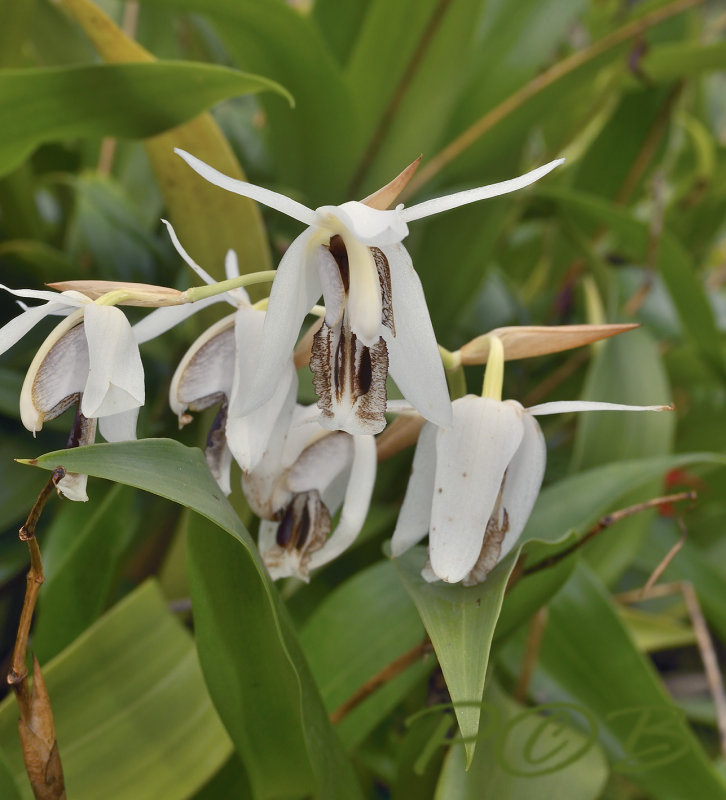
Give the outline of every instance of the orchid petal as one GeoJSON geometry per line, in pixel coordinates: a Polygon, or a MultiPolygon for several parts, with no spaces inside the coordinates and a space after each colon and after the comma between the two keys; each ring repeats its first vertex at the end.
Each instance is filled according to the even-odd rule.
{"type": "Polygon", "coordinates": [[[62,303],[74,307],[81,307],[89,302],[88,298],[75,291],[64,292],[60,293],[53,291],[44,290],[24,289],[14,290],[0,283],[0,289],[16,296],[28,298],[44,300],[54,303],[62,303]]]}
{"type": "Polygon", "coordinates": [[[139,408],[137,407],[115,414],[103,416],[98,419],[99,430],[102,437],[108,442],[132,441],[136,439],[136,430],[139,408]]]}
{"type": "Polygon", "coordinates": [[[34,433],[42,428],[43,421],[59,416],[79,397],[87,381],[89,369],[88,349],[83,327],[80,323],[83,317],[83,310],[78,309],[57,325],[38,350],[28,370],[21,390],[20,401],[21,420],[26,428],[34,433]]]}
{"type": "Polygon", "coordinates": [[[580,401],[555,401],[536,405],[527,409],[528,413],[536,416],[572,412],[597,411],[656,411],[673,410],[673,406],[665,405],[637,406],[602,402],[580,401]]]}
{"type": "Polygon", "coordinates": [[[269,398],[252,411],[244,415],[238,412],[240,395],[254,375],[258,363],[266,313],[252,308],[241,308],[235,316],[235,345],[234,378],[230,399],[227,426],[227,440],[235,459],[242,469],[246,471],[255,469],[262,457],[289,395],[297,393],[297,375],[290,357],[269,398]]]}
{"type": "Polygon", "coordinates": [[[427,419],[436,424],[444,427],[451,424],[451,405],[444,371],[439,352],[438,345],[429,314],[420,280],[413,267],[407,250],[401,244],[381,249],[389,263],[391,278],[391,291],[396,332],[395,337],[386,327],[382,331],[388,348],[389,371],[403,396],[427,419]]]}
{"type": "Polygon", "coordinates": [[[317,271],[317,260],[310,248],[319,246],[315,242],[320,238],[315,230],[310,229],[305,231],[293,241],[280,262],[272,287],[264,324],[263,335],[255,377],[245,392],[240,394],[237,416],[247,414],[271,396],[290,360],[303,320],[320,296],[322,291],[317,271]]]}
{"type": "Polygon", "coordinates": [[[381,288],[377,266],[370,248],[349,235],[342,236],[347,251],[349,263],[349,287],[346,305],[351,329],[366,346],[373,346],[378,342],[382,325],[382,301],[381,288]]]}
{"type": "Polygon", "coordinates": [[[183,158],[187,164],[206,180],[211,183],[233,193],[249,198],[281,212],[309,226],[316,225],[317,218],[314,211],[284,195],[225,175],[182,149],[175,148],[174,152],[183,158]]]}
{"type": "Polygon", "coordinates": [[[89,372],[81,403],[82,414],[89,418],[115,414],[143,405],[145,397],[143,368],[137,344],[129,322],[121,310],[111,306],[102,306],[91,303],[84,309],[84,326],[89,352],[89,372]]]}
{"type": "Polygon", "coordinates": [[[523,435],[522,411],[511,405],[490,399],[468,395],[453,402],[453,426],[439,430],[436,445],[436,466],[429,541],[431,566],[436,575],[448,582],[458,582],[467,576],[479,559],[488,522],[498,497],[505,471],[521,442],[523,435]]]}
{"type": "Polygon", "coordinates": [[[219,302],[230,302],[226,295],[217,295],[187,304],[159,308],[150,313],[132,327],[135,339],[138,344],[154,339],[171,329],[202,309],[219,302]]]}
{"type": "Polygon", "coordinates": [[[89,498],[86,491],[88,478],[88,474],[67,473],[56,484],[57,491],[69,500],[81,502],[87,502],[89,498]]]}
{"type": "Polygon", "coordinates": [[[429,200],[401,210],[400,213],[402,221],[409,222],[446,211],[463,205],[498,196],[518,190],[532,184],[564,162],[561,158],[533,170],[519,177],[490,185],[476,188],[429,200]]]}
{"type": "Polygon", "coordinates": [[[233,249],[229,249],[226,254],[224,266],[225,270],[225,277],[229,280],[234,279],[240,276],[240,273],[237,255],[233,249]]]}
{"type": "Polygon", "coordinates": [[[337,431],[321,437],[305,448],[287,473],[287,486],[294,493],[316,489],[323,495],[339,474],[345,470],[351,461],[354,447],[353,438],[348,434],[337,431]]]}
{"type": "Polygon", "coordinates": [[[162,223],[166,226],[168,234],[175,249],[188,266],[207,284],[212,284],[216,282],[213,277],[194,261],[184,248],[177,236],[172,225],[166,219],[161,219],[162,223]]]}
{"type": "Polygon", "coordinates": [[[24,336],[39,322],[46,316],[58,310],[65,309],[65,314],[71,310],[65,304],[57,302],[58,295],[54,294],[57,300],[40,306],[28,308],[11,320],[0,329],[0,355],[8,350],[24,336]]]}
{"type": "MultiPolygon", "coordinates": [[[[499,556],[500,560],[513,548],[522,532],[533,508],[541,487],[546,465],[546,446],[543,434],[536,420],[526,412],[521,415],[524,428],[522,440],[507,469],[503,484],[501,504],[507,516],[508,529],[502,542],[499,556]]],[[[513,404],[521,410],[521,406],[513,401],[504,401],[513,404]]]]}
{"type": "Polygon", "coordinates": [[[313,404],[308,406],[296,405],[293,412],[283,446],[281,463],[284,468],[291,467],[305,448],[312,444],[315,440],[330,434],[320,424],[320,415],[317,405],[313,404]]]}
{"type": "Polygon", "coordinates": [[[169,397],[170,406],[182,423],[182,418],[187,409],[202,410],[222,400],[222,396],[229,398],[232,389],[236,358],[234,328],[237,312],[221,319],[204,332],[188,349],[178,366],[171,381],[169,397]]]}
{"type": "Polygon", "coordinates": [[[414,456],[411,473],[406,492],[391,541],[391,549],[393,557],[398,557],[428,534],[430,524],[436,465],[436,443],[437,427],[431,423],[427,423],[421,431],[414,456]]]}
{"type": "Polygon", "coordinates": [[[366,519],[375,482],[377,463],[375,439],[373,436],[354,436],[354,452],[351,473],[339,521],[334,531],[323,547],[310,555],[309,568],[312,569],[323,565],[334,559],[349,547],[358,535],[366,519]]]}

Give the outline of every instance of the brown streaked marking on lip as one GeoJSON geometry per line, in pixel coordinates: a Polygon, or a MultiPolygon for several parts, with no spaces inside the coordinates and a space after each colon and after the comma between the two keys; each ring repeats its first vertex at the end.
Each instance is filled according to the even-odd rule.
{"type": "Polygon", "coordinates": [[[338,266],[345,293],[348,294],[350,282],[350,271],[348,254],[345,245],[341,236],[336,234],[330,238],[329,249],[338,266]]]}
{"type": "Polygon", "coordinates": [[[395,322],[393,314],[392,301],[392,295],[390,267],[387,257],[380,248],[372,247],[370,249],[378,272],[378,276],[381,289],[382,311],[382,321],[383,325],[389,328],[395,337],[395,322]]]}

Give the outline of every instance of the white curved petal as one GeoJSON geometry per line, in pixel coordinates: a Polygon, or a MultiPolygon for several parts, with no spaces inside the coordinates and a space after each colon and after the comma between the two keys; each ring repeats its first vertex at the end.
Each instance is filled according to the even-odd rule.
{"type": "Polygon", "coordinates": [[[84,327],[89,351],[89,372],[81,403],[82,414],[89,418],[115,414],[143,405],[145,397],[143,368],[137,343],[130,325],[122,311],[115,307],[92,304],[84,308],[84,327]]]}
{"type": "Polygon", "coordinates": [[[173,375],[170,387],[169,398],[170,406],[183,423],[182,417],[189,406],[198,411],[220,401],[220,395],[230,398],[236,366],[236,349],[234,331],[235,322],[239,311],[218,321],[197,338],[184,355],[173,375]]]}
{"type": "Polygon", "coordinates": [[[68,473],[56,483],[56,487],[60,494],[72,501],[87,502],[89,498],[86,491],[88,476],[87,474],[68,473]]]}
{"type": "Polygon", "coordinates": [[[329,431],[323,428],[320,423],[320,411],[314,403],[308,406],[296,405],[294,409],[284,443],[282,455],[282,465],[286,468],[290,467],[297,459],[302,451],[316,440],[329,434],[329,431]]]}
{"type": "Polygon", "coordinates": [[[313,229],[308,229],[293,241],[280,262],[272,287],[263,330],[263,336],[255,378],[247,387],[241,387],[237,415],[247,414],[271,396],[289,363],[303,320],[322,293],[317,269],[315,249],[320,234],[313,229]]]}
{"type": "Polygon", "coordinates": [[[249,307],[240,309],[235,316],[235,351],[234,380],[230,397],[227,424],[227,441],[236,461],[244,471],[253,470],[260,462],[280,416],[290,396],[297,396],[297,376],[291,356],[282,372],[268,399],[247,414],[239,414],[240,398],[254,375],[258,365],[265,318],[264,312],[249,307]]]}
{"type": "Polygon", "coordinates": [[[519,177],[487,186],[476,188],[429,200],[402,210],[400,215],[404,221],[408,222],[419,219],[464,205],[512,192],[532,184],[564,162],[562,157],[533,170],[519,177]]]}
{"type": "Polygon", "coordinates": [[[453,426],[439,430],[436,445],[437,457],[429,539],[431,567],[438,577],[448,582],[459,582],[468,575],[480,556],[487,524],[500,491],[504,473],[520,444],[523,434],[522,410],[513,405],[490,399],[468,395],[453,402],[453,426]]]}
{"type": "Polygon", "coordinates": [[[406,222],[398,208],[393,210],[382,210],[373,208],[357,201],[350,201],[338,206],[327,206],[321,207],[316,210],[320,224],[325,227],[330,226],[330,217],[338,219],[355,238],[362,243],[371,246],[383,246],[402,241],[409,233],[406,222]]]}
{"type": "Polygon", "coordinates": [[[528,413],[536,416],[572,412],[597,411],[656,411],[673,410],[673,406],[665,405],[637,406],[602,402],[580,401],[556,401],[537,405],[527,409],[528,413]]]}
{"type": "Polygon", "coordinates": [[[24,336],[39,322],[46,316],[62,309],[71,310],[64,303],[50,302],[43,305],[27,309],[0,328],[0,355],[8,350],[24,336]]]}
{"type": "Polygon", "coordinates": [[[168,234],[175,249],[188,266],[207,284],[211,284],[215,283],[215,279],[205,270],[194,261],[184,248],[179,240],[173,227],[167,220],[161,219],[162,223],[166,226],[168,234]]]}
{"type": "Polygon", "coordinates": [[[391,542],[392,556],[397,557],[416,544],[428,534],[430,525],[436,463],[436,437],[438,429],[431,423],[426,423],[421,431],[414,456],[411,474],[391,542]]]}
{"type": "Polygon", "coordinates": [[[226,190],[259,202],[307,225],[316,225],[316,219],[315,212],[298,202],[278,193],[225,175],[183,150],[175,147],[174,152],[180,156],[199,174],[207,181],[226,190]]]}
{"type": "Polygon", "coordinates": [[[21,419],[25,427],[34,433],[42,428],[44,420],[54,418],[62,413],[84,389],[88,377],[89,367],[88,349],[83,326],[79,324],[83,317],[83,309],[78,309],[55,327],[36,353],[25,377],[20,396],[20,409],[21,419]]]}
{"type": "Polygon", "coordinates": [[[98,419],[98,425],[101,436],[108,442],[131,441],[136,440],[136,428],[139,411],[138,407],[116,414],[103,416],[98,419]]]}
{"type": "Polygon", "coordinates": [[[225,277],[229,280],[239,277],[240,274],[237,255],[233,248],[227,251],[225,258],[225,277]]]}
{"type": "Polygon", "coordinates": [[[304,449],[289,470],[287,476],[287,485],[291,492],[296,493],[317,489],[322,496],[340,473],[346,470],[352,459],[354,450],[354,444],[352,435],[341,432],[334,432],[318,439],[304,449]]]}
{"type": "Polygon", "coordinates": [[[334,559],[350,546],[358,535],[366,519],[375,482],[377,463],[377,456],[374,436],[354,436],[354,453],[351,473],[340,517],[337,526],[323,547],[310,555],[309,569],[316,568],[334,559]]]}
{"type": "Polygon", "coordinates": [[[520,445],[508,466],[502,493],[502,506],[507,515],[509,528],[502,542],[499,561],[512,549],[521,534],[530,515],[540,490],[545,471],[546,461],[546,444],[540,426],[531,415],[525,412],[522,416],[524,431],[520,445]]]}
{"type": "Polygon", "coordinates": [[[401,244],[381,249],[388,260],[391,278],[391,292],[396,336],[387,327],[382,330],[388,348],[389,362],[389,372],[403,395],[426,419],[443,427],[451,425],[451,405],[443,366],[420,280],[413,267],[408,252],[401,244]]]}
{"type": "Polygon", "coordinates": [[[143,343],[156,338],[171,329],[202,309],[219,302],[230,302],[226,295],[218,295],[187,304],[158,308],[131,327],[137,344],[143,343]]]}

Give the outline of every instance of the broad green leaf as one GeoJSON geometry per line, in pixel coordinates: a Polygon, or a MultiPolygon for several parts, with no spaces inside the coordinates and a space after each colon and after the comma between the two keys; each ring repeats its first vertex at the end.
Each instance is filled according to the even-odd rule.
{"type": "Polygon", "coordinates": [[[54,656],[84,631],[107,607],[122,564],[121,560],[137,533],[141,509],[134,504],[131,490],[122,486],[114,486],[101,501],[93,506],[74,503],[65,504],[53,521],[43,546],[44,566],[46,578],[40,598],[37,620],[33,632],[33,648],[42,664],[54,656]]]}
{"type": "Polygon", "coordinates": [[[287,91],[273,81],[220,66],[181,62],[157,62],[152,64],[98,65],[78,67],[0,70],[0,111],[4,118],[2,141],[0,145],[0,173],[4,174],[22,162],[36,147],[45,142],[66,138],[113,136],[123,138],[144,138],[177,126],[221,99],[245,93],[272,90],[289,98],[287,91]]]}
{"type": "Polygon", "coordinates": [[[256,794],[302,796],[316,786],[320,798],[357,797],[359,792],[352,770],[332,729],[289,620],[248,533],[212,477],[201,451],[164,438],[131,442],[95,445],[46,454],[32,462],[48,470],[57,466],[141,488],[186,506],[215,524],[196,524],[188,533],[190,580],[200,658],[210,693],[244,763],[256,794]]]}
{"type": "MultiPolygon", "coordinates": [[[[167,609],[164,599],[155,584],[149,581],[125,598],[57,657],[42,667],[52,706],[68,796],[82,800],[155,800],[160,797],[181,800],[205,782],[229,756],[232,747],[207,693],[192,639],[167,609]]],[[[24,800],[33,797],[24,771],[17,728],[18,712],[15,697],[11,695],[0,706],[0,746],[6,755],[24,800]]]]}
{"type": "Polygon", "coordinates": [[[278,98],[260,98],[268,120],[265,131],[273,155],[277,177],[296,192],[305,192],[304,200],[313,207],[344,201],[343,186],[353,167],[354,145],[360,138],[359,121],[339,66],[314,23],[281,0],[144,0],[145,3],[198,12],[209,18],[218,29],[232,56],[242,68],[263,74],[283,84],[295,98],[295,109],[291,108],[278,98]]]}
{"type": "MultiPolygon", "coordinates": [[[[722,375],[726,372],[726,365],[712,311],[700,278],[687,252],[679,242],[667,231],[663,231],[659,241],[657,257],[657,268],[667,287],[685,329],[708,363],[722,375]]],[[[569,217],[583,222],[589,227],[605,224],[615,235],[620,245],[631,258],[645,263],[650,234],[649,224],[635,217],[631,210],[619,207],[594,196],[564,189],[548,188],[541,190],[541,194],[556,202],[569,217]]]]}
{"type": "Polygon", "coordinates": [[[567,710],[556,706],[543,709],[547,715],[539,714],[537,707],[527,708],[515,702],[493,683],[487,687],[483,703],[487,720],[486,730],[479,734],[483,744],[478,749],[469,770],[465,770],[465,754],[462,744],[455,744],[448,753],[436,791],[435,800],[502,800],[530,800],[534,797],[564,797],[580,800],[595,800],[600,797],[609,772],[604,753],[594,737],[588,736],[568,725],[567,710]]]}
{"type": "MultiPolygon", "coordinates": [[[[204,113],[170,131],[146,140],[145,147],[156,179],[174,224],[183,233],[185,246],[189,253],[213,275],[222,279],[224,258],[229,248],[236,250],[242,273],[269,268],[270,255],[259,210],[254,202],[222,191],[201,179],[173,153],[175,146],[187,151],[232,177],[244,181],[245,177],[229,144],[211,114],[204,113]]],[[[61,0],[63,6],[78,22],[104,60],[113,63],[154,61],[154,57],[124,32],[90,0],[61,0]]]]}
{"type": "MultiPolygon", "coordinates": [[[[549,619],[531,688],[532,695],[548,702],[561,701],[578,705],[583,711],[572,716],[573,723],[589,734],[595,733],[610,760],[613,771],[623,773],[652,797],[667,797],[673,800],[690,800],[694,797],[726,797],[726,782],[709,763],[702,748],[684,721],[682,714],[670,699],[646,657],[639,652],[618,616],[604,587],[581,562],[570,580],[549,605],[549,619]]],[[[520,648],[513,645],[506,647],[504,659],[510,672],[517,672],[521,653],[520,648]]]]}
{"type": "MultiPolygon", "coordinates": [[[[304,625],[300,635],[300,640],[328,711],[333,712],[366,682],[392,662],[423,641],[425,634],[416,611],[390,562],[385,560],[358,573],[325,597],[304,625]]],[[[338,724],[337,729],[347,747],[354,748],[370,732],[433,666],[433,658],[427,664],[420,661],[377,690],[338,724]]]]}

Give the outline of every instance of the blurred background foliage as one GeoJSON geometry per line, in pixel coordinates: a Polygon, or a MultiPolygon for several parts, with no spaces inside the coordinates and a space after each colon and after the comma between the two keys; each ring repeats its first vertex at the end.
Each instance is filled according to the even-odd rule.
{"type": "MultiPolygon", "coordinates": [[[[722,664],[726,655],[726,468],[726,10],[722,3],[691,0],[150,0],[0,0],[0,277],[13,289],[80,277],[187,286],[195,281],[174,252],[159,219],[168,214],[188,250],[213,276],[222,277],[224,252],[235,247],[244,273],[274,266],[300,227],[286,218],[205,184],[170,153],[178,145],[222,169],[290,195],[311,207],[364,198],[422,153],[423,161],[404,198],[407,203],[513,176],[563,154],[567,163],[531,190],[415,223],[406,244],[423,283],[439,341],[450,349],[501,325],[635,321],[640,330],[586,349],[509,364],[504,393],[526,404],[576,398],[643,404],[675,402],[674,414],[546,417],[549,460],[545,487],[523,538],[529,564],[587,532],[602,514],[673,490],[696,489],[696,504],[634,515],[602,533],[575,555],[505,591],[513,557],[475,589],[425,587],[418,579],[420,552],[393,565],[383,554],[410,469],[411,449],[381,464],[374,506],[357,545],[306,584],[268,585],[244,528],[220,504],[175,487],[172,464],[188,456],[119,446],[108,464],[86,463],[89,471],[148,489],[152,494],[91,478],[88,505],[54,502],[40,525],[46,572],[31,646],[45,666],[70,798],[380,797],[385,798],[726,798],[723,721],[704,671],[693,623],[680,594],[628,607],[613,597],[643,584],[685,528],[688,538],[660,581],[691,581],[722,664]],[[571,743],[597,730],[586,754],[545,775],[510,770],[486,719],[512,720],[527,706],[564,701],[587,711],[566,717],[571,743]],[[486,676],[485,712],[456,710],[463,733],[481,738],[467,773],[463,746],[446,747],[451,720],[444,712],[412,717],[431,704],[480,699],[486,676]],[[419,647],[418,656],[332,727],[326,719],[390,664],[419,647]],[[425,629],[437,653],[421,657],[425,629]],[[613,712],[649,708],[648,720],[613,712]],[[539,631],[543,638],[536,663],[528,656],[539,631]]],[[[16,534],[45,477],[11,460],[64,447],[69,415],[47,424],[35,441],[20,425],[17,406],[23,374],[47,330],[33,330],[0,364],[0,652],[7,667],[22,602],[27,553],[16,534]]],[[[139,437],[173,437],[192,447],[204,442],[205,415],[180,433],[165,400],[173,370],[190,342],[214,319],[211,310],[143,347],[148,401],[140,416],[139,437]]],[[[0,796],[28,797],[10,697],[0,709],[0,796]]],[[[520,758],[535,730],[511,728],[520,758]]],[[[237,490],[230,499],[246,525],[255,526],[237,490]]],[[[18,312],[11,296],[0,297],[1,322],[18,312]]],[[[481,368],[467,368],[468,390],[479,392],[481,368]]],[[[203,461],[190,457],[188,467],[204,488],[203,461]]],[[[312,399],[311,381],[303,370],[301,397],[312,399]]]]}

